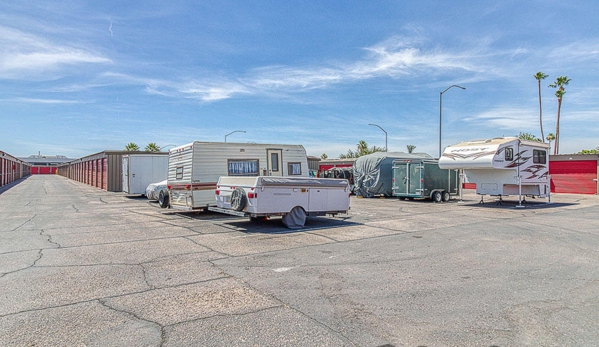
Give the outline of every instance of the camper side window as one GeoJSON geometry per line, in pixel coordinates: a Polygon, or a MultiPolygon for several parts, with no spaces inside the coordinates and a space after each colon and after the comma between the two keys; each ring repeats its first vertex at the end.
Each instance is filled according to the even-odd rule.
{"type": "Polygon", "coordinates": [[[509,147],[505,148],[505,160],[508,161],[512,161],[513,159],[513,148],[509,147]]]}
{"type": "Polygon", "coordinates": [[[256,159],[250,159],[248,160],[228,160],[228,172],[229,176],[259,176],[259,161],[256,159]]]}
{"type": "Polygon", "coordinates": [[[183,168],[184,167],[180,166],[176,168],[176,179],[178,180],[182,180],[183,178],[183,168]]]}
{"type": "Polygon", "coordinates": [[[301,175],[301,163],[297,162],[299,163],[288,163],[288,174],[291,175],[301,175]]]}
{"type": "Polygon", "coordinates": [[[533,150],[533,163],[538,164],[546,164],[546,152],[542,150],[533,150]]]}

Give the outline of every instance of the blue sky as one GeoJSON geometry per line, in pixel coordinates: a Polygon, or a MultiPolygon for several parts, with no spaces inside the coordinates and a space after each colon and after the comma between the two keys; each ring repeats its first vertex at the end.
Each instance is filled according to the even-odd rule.
{"type": "Polygon", "coordinates": [[[303,144],[309,155],[336,158],[363,139],[371,146],[385,147],[385,134],[374,123],[387,130],[389,151],[406,151],[406,144],[416,145],[416,151],[438,155],[439,93],[455,83],[467,89],[452,88],[443,94],[443,147],[468,140],[532,133],[540,137],[538,89],[534,74],[539,70],[550,76],[541,82],[544,133],[555,132],[557,100],[549,84],[562,74],[571,79],[563,100],[560,125],[560,154],[599,147],[599,1],[294,1],[73,1],[0,1],[0,149],[18,157],[34,154],[65,155],[75,158],[106,150],[121,150],[131,141],[143,148],[151,141],[167,149],[193,141],[224,141],[225,135],[238,130],[227,138],[228,142],[246,142],[303,144]]]}

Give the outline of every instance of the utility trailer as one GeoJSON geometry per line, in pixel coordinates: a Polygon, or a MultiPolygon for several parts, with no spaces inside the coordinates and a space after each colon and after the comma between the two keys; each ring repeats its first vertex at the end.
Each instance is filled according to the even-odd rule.
{"type": "Polygon", "coordinates": [[[403,199],[407,198],[411,199],[416,198],[429,198],[436,202],[445,202],[450,200],[451,196],[459,193],[459,189],[458,174],[457,170],[448,170],[439,168],[437,160],[419,159],[401,159],[393,161],[392,195],[403,199]]]}
{"type": "Polygon", "coordinates": [[[133,195],[138,194],[142,195],[146,194],[146,189],[149,184],[167,179],[168,165],[169,158],[167,153],[139,154],[127,154],[122,156],[122,191],[133,195]]]}
{"type": "Polygon", "coordinates": [[[277,216],[282,216],[283,223],[290,228],[303,228],[307,216],[314,216],[335,215],[347,212],[350,208],[350,187],[348,181],[344,179],[297,177],[230,177],[226,176],[219,179],[215,193],[216,201],[216,207],[209,207],[209,210],[222,213],[250,218],[250,220],[257,220],[264,217],[277,216]]]}
{"type": "Polygon", "coordinates": [[[215,205],[214,193],[220,176],[277,176],[308,177],[309,171],[306,152],[303,146],[299,145],[241,143],[208,142],[195,141],[191,143],[170,149],[169,155],[167,189],[167,196],[162,192],[163,198],[159,197],[159,203],[161,207],[169,207],[183,211],[199,211],[215,205]]]}
{"type": "Polygon", "coordinates": [[[445,149],[439,161],[439,167],[446,169],[462,169],[468,181],[476,184],[476,193],[480,195],[482,204],[484,195],[498,196],[500,204],[503,196],[519,195],[519,206],[525,196],[540,197],[550,197],[549,157],[548,153],[549,145],[545,143],[524,140],[514,137],[501,137],[484,140],[476,140],[449,146],[445,149]]]}

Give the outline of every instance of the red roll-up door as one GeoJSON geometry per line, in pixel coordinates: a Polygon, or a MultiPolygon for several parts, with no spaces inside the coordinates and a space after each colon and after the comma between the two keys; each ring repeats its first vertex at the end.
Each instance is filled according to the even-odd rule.
{"type": "Polygon", "coordinates": [[[597,179],[597,161],[593,160],[591,161],[586,160],[582,161],[551,161],[549,170],[551,177],[551,192],[560,193],[583,194],[597,194],[597,182],[593,180],[597,179]]]}

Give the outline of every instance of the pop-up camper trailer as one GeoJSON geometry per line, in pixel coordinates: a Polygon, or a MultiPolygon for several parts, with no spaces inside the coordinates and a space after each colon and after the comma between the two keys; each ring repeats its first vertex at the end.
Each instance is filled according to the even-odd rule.
{"type": "Polygon", "coordinates": [[[544,143],[522,140],[515,137],[504,137],[484,140],[476,140],[457,144],[446,148],[439,161],[439,167],[443,169],[463,169],[468,182],[476,184],[476,193],[480,195],[503,196],[518,195],[521,203],[521,196],[550,197],[549,159],[548,154],[549,145],[544,143]]]}
{"type": "Polygon", "coordinates": [[[202,210],[215,205],[215,191],[218,179],[222,176],[280,176],[307,177],[309,173],[306,151],[302,145],[208,142],[196,141],[191,143],[171,149],[169,155],[167,188],[168,192],[167,203],[171,208],[185,211],[202,210]]]}

